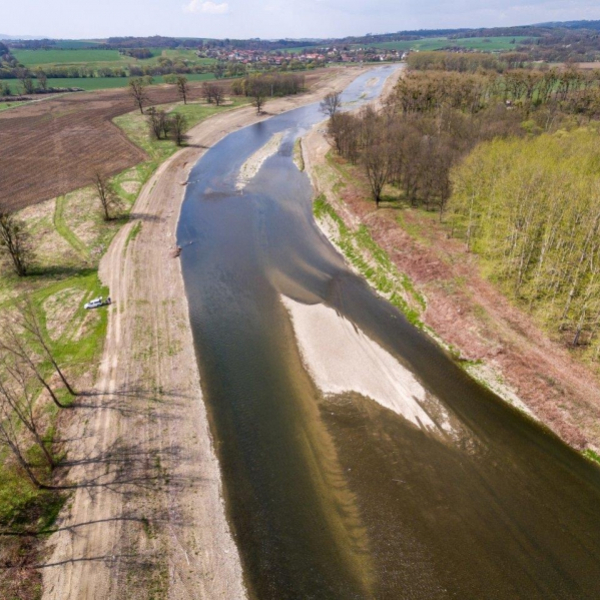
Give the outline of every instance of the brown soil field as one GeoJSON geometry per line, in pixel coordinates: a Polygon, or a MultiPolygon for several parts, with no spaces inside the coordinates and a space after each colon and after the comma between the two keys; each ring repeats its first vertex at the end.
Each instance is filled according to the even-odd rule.
{"type": "MultiPolygon", "coordinates": [[[[0,113],[0,146],[2,150],[2,164],[0,170],[0,208],[15,210],[59,196],[92,183],[94,174],[113,175],[139,163],[147,158],[145,152],[131,142],[112,121],[115,117],[133,111],[135,107],[127,89],[66,94],[59,97],[29,104],[0,113]]],[[[179,99],[174,85],[150,86],[148,90],[149,106],[174,102],[179,99]]],[[[340,69],[319,69],[307,75],[307,86],[311,87],[340,69]]],[[[202,83],[190,83],[190,100],[198,100],[201,96],[202,83]]],[[[229,87],[229,82],[223,81],[221,85],[229,87]]]]}

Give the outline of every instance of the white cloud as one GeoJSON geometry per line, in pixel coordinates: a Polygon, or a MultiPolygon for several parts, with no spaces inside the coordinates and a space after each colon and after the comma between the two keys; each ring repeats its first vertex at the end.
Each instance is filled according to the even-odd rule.
{"type": "Polygon", "coordinates": [[[192,13],[219,14],[224,14],[229,12],[229,5],[227,2],[219,3],[213,2],[209,0],[204,1],[198,0],[191,0],[188,4],[183,7],[184,12],[192,13]]]}

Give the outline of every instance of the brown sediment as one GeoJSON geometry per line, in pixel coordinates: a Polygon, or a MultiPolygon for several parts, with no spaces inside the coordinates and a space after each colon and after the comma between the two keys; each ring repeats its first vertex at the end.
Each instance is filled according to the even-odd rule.
{"type": "MultiPolygon", "coordinates": [[[[99,275],[113,297],[101,370],[92,395],[81,397],[64,437],[71,439],[69,459],[74,464],[68,478],[86,484],[75,491],[58,521],[59,532],[50,537],[44,573],[44,599],[146,598],[151,597],[235,600],[246,596],[239,556],[226,519],[221,492],[221,478],[202,397],[185,293],[179,262],[172,258],[179,212],[185,188],[181,183],[205,150],[229,133],[262,119],[249,107],[211,117],[189,132],[190,145],[164,163],[144,187],[131,213],[136,217],[119,231],[101,262],[99,275]],[[142,225],[137,236],[129,235],[140,220],[142,225]]],[[[333,89],[344,87],[366,69],[331,70],[308,94],[269,101],[267,109],[271,115],[315,101],[333,89]]]]}

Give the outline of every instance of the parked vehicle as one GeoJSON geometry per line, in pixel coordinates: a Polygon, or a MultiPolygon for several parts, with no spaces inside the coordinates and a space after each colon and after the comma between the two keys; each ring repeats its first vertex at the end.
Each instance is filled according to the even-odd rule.
{"type": "Polygon", "coordinates": [[[84,305],[84,308],[88,310],[111,304],[112,302],[110,296],[104,301],[102,296],[99,296],[99,297],[92,300],[88,302],[84,305]]]}
{"type": "Polygon", "coordinates": [[[99,297],[94,299],[90,301],[84,305],[84,308],[89,310],[90,309],[97,308],[103,305],[103,297],[101,296],[99,297]]]}

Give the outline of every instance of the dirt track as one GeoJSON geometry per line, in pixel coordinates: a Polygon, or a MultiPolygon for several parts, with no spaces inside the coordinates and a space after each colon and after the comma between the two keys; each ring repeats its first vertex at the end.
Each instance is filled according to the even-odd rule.
{"type": "MultiPolygon", "coordinates": [[[[44,568],[44,600],[146,599],[151,597],[232,600],[245,597],[240,560],[223,511],[219,467],[214,452],[201,392],[179,262],[173,255],[175,229],[188,172],[204,151],[228,133],[259,120],[253,108],[243,108],[205,120],[190,133],[190,145],[163,164],[141,192],[133,211],[137,218],[118,233],[101,263],[100,276],[109,287],[113,298],[103,359],[94,395],[82,397],[64,437],[70,439],[71,480],[88,483],[77,489],[59,521],[60,532],[50,537],[48,559],[44,568]],[[131,234],[140,222],[141,230],[133,240],[131,234]]],[[[363,70],[347,69],[332,71],[306,95],[270,101],[265,108],[271,115],[314,101],[332,89],[342,89],[363,70]]]]}

